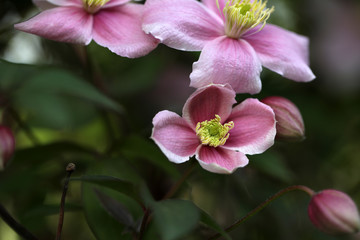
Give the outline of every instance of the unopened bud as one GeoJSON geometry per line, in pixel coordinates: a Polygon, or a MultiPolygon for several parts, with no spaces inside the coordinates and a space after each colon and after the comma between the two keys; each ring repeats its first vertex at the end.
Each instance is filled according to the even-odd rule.
{"type": "Polygon", "coordinates": [[[276,139],[291,141],[298,141],[303,140],[305,136],[305,132],[304,123],[300,112],[296,105],[289,100],[285,98],[276,96],[273,96],[262,99],[261,101],[266,104],[272,108],[275,114],[275,118],[277,122],[276,125],[276,139]]]}
{"type": "Polygon", "coordinates": [[[3,170],[12,156],[14,152],[15,148],[15,139],[13,134],[10,128],[6,127],[7,126],[0,125],[0,170],[3,170]]]}
{"type": "Polygon", "coordinates": [[[342,192],[336,190],[328,189],[329,190],[324,190],[313,195],[308,207],[308,214],[311,221],[318,229],[328,234],[346,234],[355,233],[359,231],[360,227],[360,222],[359,213],[356,205],[352,199],[346,194],[342,192]]]}

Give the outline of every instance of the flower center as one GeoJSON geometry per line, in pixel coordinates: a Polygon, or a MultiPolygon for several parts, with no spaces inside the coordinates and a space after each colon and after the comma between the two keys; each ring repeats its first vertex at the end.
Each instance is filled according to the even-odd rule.
{"type": "Polygon", "coordinates": [[[97,12],[102,6],[106,4],[109,0],[83,0],[83,5],[87,12],[92,13],[92,14],[97,12]]]}
{"type": "Polygon", "coordinates": [[[274,10],[274,7],[266,8],[267,1],[263,2],[262,0],[228,0],[224,8],[223,7],[223,12],[225,19],[225,32],[227,36],[233,38],[237,39],[241,37],[244,33],[262,23],[262,26],[255,33],[262,30],[271,14],[274,10]]]}
{"type": "Polygon", "coordinates": [[[208,145],[213,147],[217,147],[221,145],[224,145],[226,141],[229,137],[229,133],[228,132],[234,127],[234,123],[235,122],[231,121],[223,125],[220,123],[221,119],[219,115],[215,115],[215,118],[210,120],[206,120],[202,122],[198,122],[196,126],[196,134],[200,139],[203,145],[208,145]]]}

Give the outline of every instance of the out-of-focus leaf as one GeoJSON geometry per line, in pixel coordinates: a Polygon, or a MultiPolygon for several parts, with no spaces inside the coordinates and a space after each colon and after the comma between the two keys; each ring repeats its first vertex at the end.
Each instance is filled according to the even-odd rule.
{"type": "Polygon", "coordinates": [[[122,107],[102,93],[93,86],[70,72],[60,69],[49,67],[32,66],[20,64],[15,64],[3,61],[0,61],[0,71],[2,74],[0,77],[0,91],[9,99],[14,102],[15,107],[25,111],[29,121],[42,127],[53,128],[72,128],[85,123],[89,121],[96,113],[94,105],[119,113],[123,112],[122,107]]]}
{"type": "Polygon", "coordinates": [[[286,183],[290,183],[292,180],[294,176],[293,172],[289,169],[281,157],[281,156],[273,152],[269,151],[266,152],[262,154],[249,156],[252,165],[259,170],[268,175],[286,183]]]}
{"type": "MultiPolygon", "coordinates": [[[[109,209],[104,208],[104,202],[100,201],[97,194],[94,190],[95,185],[91,183],[83,182],[82,185],[82,202],[86,219],[90,228],[98,240],[121,239],[128,240],[132,239],[132,235],[127,231],[129,230],[128,226],[119,222],[113,215],[109,213],[109,209]]],[[[135,201],[123,194],[107,188],[97,185],[96,188],[98,193],[100,190],[101,192],[115,201],[119,202],[126,208],[128,213],[132,215],[134,219],[140,218],[143,211],[139,205],[135,201]]]]}
{"type": "MultiPolygon", "coordinates": [[[[89,226],[92,231],[94,235],[98,240],[121,239],[128,240],[132,239],[130,234],[126,232],[126,227],[113,218],[103,207],[96,194],[94,191],[93,185],[89,183],[82,183],[82,202],[85,216],[89,226]]],[[[106,192],[113,197],[120,197],[113,192],[110,193],[106,192]]]]}
{"type": "Polygon", "coordinates": [[[200,218],[200,214],[198,208],[190,201],[175,199],[170,199],[154,203],[152,207],[153,211],[155,224],[159,231],[162,240],[172,240],[179,239],[188,233],[196,227],[200,218]]]}
{"type": "Polygon", "coordinates": [[[0,79],[0,90],[5,91],[10,91],[20,86],[23,82],[28,80],[28,78],[32,76],[38,69],[35,67],[30,65],[20,64],[14,64],[0,59],[0,70],[1,74],[0,79]]]}
{"type": "Polygon", "coordinates": [[[143,158],[149,160],[153,164],[158,167],[171,176],[175,178],[181,177],[179,173],[175,167],[165,156],[159,149],[155,144],[144,138],[136,135],[131,135],[125,142],[122,148],[123,154],[129,158],[143,158]]]}
{"type": "Polygon", "coordinates": [[[51,93],[57,94],[65,96],[72,96],[82,98],[89,101],[93,102],[93,103],[107,108],[114,111],[121,112],[122,110],[118,104],[111,100],[100,92],[94,87],[86,82],[80,79],[76,76],[65,71],[53,69],[54,70],[47,70],[40,73],[33,77],[23,88],[27,87],[30,89],[35,88],[33,89],[45,90],[51,93]]]}
{"type": "Polygon", "coordinates": [[[98,190],[95,190],[95,192],[102,205],[106,211],[120,223],[130,229],[136,232],[138,231],[133,218],[132,216],[125,206],[111,197],[105,194],[98,190]]]}
{"type": "Polygon", "coordinates": [[[199,208],[200,214],[200,222],[207,226],[208,227],[214,230],[227,240],[231,240],[231,238],[228,233],[224,231],[222,227],[218,225],[218,223],[209,215],[204,211],[200,209],[199,208]]]}
{"type": "Polygon", "coordinates": [[[118,112],[122,111],[121,107],[101,93],[91,85],[66,71],[54,69],[52,70],[44,70],[35,75],[23,83],[21,87],[15,91],[12,97],[16,105],[22,109],[26,110],[30,119],[39,125],[48,127],[59,128],[67,128],[72,127],[87,121],[90,117],[95,115],[93,104],[118,112]]]}
{"type": "Polygon", "coordinates": [[[62,142],[56,142],[45,145],[41,145],[17,150],[13,160],[13,164],[22,164],[31,163],[32,165],[41,163],[42,162],[48,161],[54,158],[58,158],[62,154],[66,155],[75,154],[78,156],[78,154],[90,156],[96,156],[99,154],[93,150],[79,145],[74,143],[64,141],[62,142]]]}
{"type": "MultiPolygon", "coordinates": [[[[40,206],[36,206],[34,207],[23,216],[23,217],[25,221],[29,221],[31,219],[35,220],[38,218],[44,217],[52,215],[56,215],[59,214],[60,205],[40,205],[40,206]]],[[[72,204],[65,204],[65,209],[64,207],[65,212],[80,211],[82,210],[82,207],[80,205],[72,204]]]]}
{"type": "Polygon", "coordinates": [[[140,194],[142,199],[146,206],[147,207],[149,207],[156,203],[150,191],[145,183],[140,186],[140,194]]]}
{"type": "Polygon", "coordinates": [[[76,178],[71,178],[72,181],[80,181],[92,183],[107,187],[114,190],[122,193],[133,198],[137,201],[140,202],[140,198],[136,192],[135,189],[136,188],[134,184],[130,182],[114,177],[110,176],[96,175],[91,175],[87,176],[84,176],[76,178]]]}

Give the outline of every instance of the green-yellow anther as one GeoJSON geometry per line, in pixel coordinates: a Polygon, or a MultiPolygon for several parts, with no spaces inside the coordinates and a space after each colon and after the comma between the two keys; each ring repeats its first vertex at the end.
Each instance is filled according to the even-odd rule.
{"type": "Polygon", "coordinates": [[[229,131],[234,127],[234,123],[235,122],[231,121],[223,125],[221,123],[221,119],[219,115],[215,115],[215,118],[211,120],[206,120],[202,122],[198,122],[196,128],[196,134],[199,138],[202,144],[204,145],[208,145],[213,147],[217,147],[221,145],[224,145],[226,141],[229,137],[229,131]]]}
{"type": "Polygon", "coordinates": [[[256,31],[260,31],[265,25],[267,20],[270,16],[273,11],[274,11],[274,7],[266,8],[266,1],[264,2],[261,0],[228,0],[225,6],[222,10],[225,18],[225,31],[226,35],[232,38],[238,39],[242,35],[249,30],[254,28],[260,24],[263,25],[256,31]]]}
{"type": "Polygon", "coordinates": [[[102,6],[106,4],[109,0],[83,0],[84,8],[90,13],[94,13],[98,11],[102,6]]]}

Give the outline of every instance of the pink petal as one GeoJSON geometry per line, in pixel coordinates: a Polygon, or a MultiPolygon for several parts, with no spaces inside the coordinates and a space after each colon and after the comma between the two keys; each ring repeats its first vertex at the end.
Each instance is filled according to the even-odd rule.
{"type": "Polygon", "coordinates": [[[113,52],[121,56],[132,58],[143,56],[147,54],[155,48],[158,44],[157,40],[150,35],[145,34],[142,30],[141,25],[141,19],[144,8],[144,6],[139,4],[133,4],[129,3],[117,7],[101,9],[94,17],[94,24],[93,35],[94,41],[100,45],[108,48],[113,52]]]}
{"type": "Polygon", "coordinates": [[[236,102],[235,98],[236,94],[229,85],[211,85],[199,89],[190,96],[186,102],[183,108],[183,117],[194,129],[198,122],[215,118],[215,114],[219,115],[223,122],[227,119],[230,114],[232,109],[232,105],[236,102]]]}
{"type": "Polygon", "coordinates": [[[202,51],[199,60],[193,64],[193,71],[190,76],[191,81],[190,86],[197,88],[205,86],[212,83],[221,84],[229,83],[237,93],[249,93],[253,94],[258,93],[261,89],[260,73],[262,69],[261,64],[253,48],[245,40],[237,40],[225,37],[220,37],[206,44],[206,45],[202,51]]]}
{"type": "Polygon", "coordinates": [[[235,107],[232,112],[227,121],[234,121],[234,128],[229,132],[230,136],[223,147],[239,151],[248,154],[257,154],[263,152],[273,145],[276,132],[276,124],[274,112],[270,107],[256,99],[247,99],[235,107]]]}
{"type": "Polygon", "coordinates": [[[210,41],[223,34],[224,30],[223,24],[218,16],[199,2],[195,0],[147,0],[145,4],[145,9],[143,21],[143,29],[146,33],[150,33],[155,37],[168,46],[176,49],[188,51],[200,51],[208,41],[210,41]]]}
{"type": "Polygon", "coordinates": [[[228,174],[234,172],[237,168],[246,166],[248,163],[248,158],[242,153],[220,147],[215,148],[207,146],[201,146],[198,150],[196,157],[203,168],[211,172],[217,173],[228,174]]]}
{"type": "Polygon", "coordinates": [[[130,0],[111,0],[103,6],[102,9],[112,7],[118,6],[126,3],[132,1],[130,0]]]}
{"type": "Polygon", "coordinates": [[[250,36],[243,37],[252,45],[259,57],[263,65],[273,71],[287,78],[301,82],[307,82],[313,80],[315,77],[308,65],[309,65],[309,49],[308,47],[309,43],[308,38],[286,30],[271,24],[267,24],[264,29],[257,33],[250,36]]]}
{"type": "Polygon", "coordinates": [[[226,3],[228,0],[218,0],[219,5],[219,9],[216,2],[216,0],[202,0],[203,4],[207,7],[212,11],[216,13],[222,20],[223,22],[225,19],[224,20],[223,9],[225,7],[226,3]]]}
{"type": "Polygon", "coordinates": [[[196,135],[194,130],[190,128],[186,121],[175,113],[168,111],[161,111],[154,117],[153,122],[154,127],[151,138],[152,138],[162,151],[169,159],[172,162],[177,163],[181,163],[189,160],[189,158],[195,154],[196,150],[200,143],[198,138],[196,135]]]}
{"type": "Polygon", "coordinates": [[[83,44],[89,44],[91,40],[92,24],[92,16],[90,15],[81,8],[75,7],[56,7],[42,12],[25,22],[17,24],[15,24],[15,28],[22,31],[38,35],[42,37],[57,41],[74,43],[83,44]]]}

